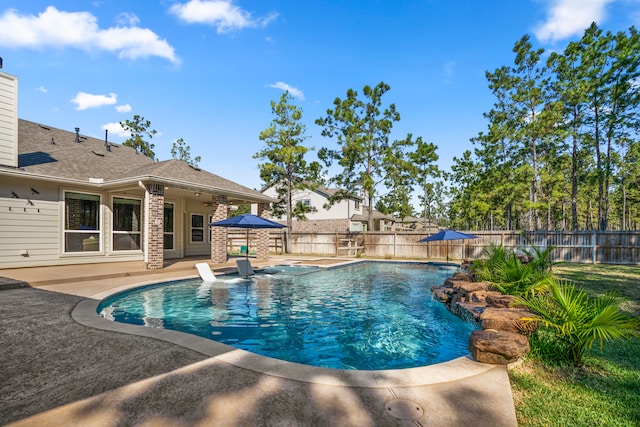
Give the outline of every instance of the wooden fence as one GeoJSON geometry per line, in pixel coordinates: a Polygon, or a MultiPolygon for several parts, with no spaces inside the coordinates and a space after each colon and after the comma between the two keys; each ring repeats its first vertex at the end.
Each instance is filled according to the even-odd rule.
{"type": "MultiPolygon", "coordinates": [[[[515,231],[472,231],[477,238],[471,239],[424,243],[417,242],[430,234],[414,232],[319,233],[292,233],[289,252],[296,254],[331,256],[357,256],[362,255],[385,258],[411,258],[446,259],[455,260],[480,258],[485,247],[494,244],[520,252],[527,251],[531,252],[535,248],[544,249],[550,246],[555,247],[551,254],[553,261],[581,263],[625,264],[640,265],[640,231],[532,231],[523,233],[515,231]]],[[[280,242],[282,238],[281,232],[274,232],[271,236],[273,250],[276,240],[280,242]]]]}

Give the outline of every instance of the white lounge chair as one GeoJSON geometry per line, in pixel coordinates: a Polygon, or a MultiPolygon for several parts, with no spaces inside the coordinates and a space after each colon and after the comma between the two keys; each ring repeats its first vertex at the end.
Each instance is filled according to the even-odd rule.
{"type": "Polygon", "coordinates": [[[202,280],[206,282],[213,282],[217,280],[210,267],[208,263],[197,263],[195,266],[202,280]]]}
{"type": "Polygon", "coordinates": [[[255,273],[253,269],[249,260],[247,259],[238,259],[240,260],[236,260],[239,275],[240,275],[246,278],[251,275],[254,275],[255,273]]]}

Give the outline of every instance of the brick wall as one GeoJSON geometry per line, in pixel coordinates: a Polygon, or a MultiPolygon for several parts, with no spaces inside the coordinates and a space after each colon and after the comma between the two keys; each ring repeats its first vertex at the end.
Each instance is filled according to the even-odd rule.
{"type": "MultiPolygon", "coordinates": [[[[227,228],[223,227],[211,227],[211,263],[223,263],[227,261],[227,228]]],[[[215,222],[223,220],[227,218],[227,212],[228,204],[226,196],[212,195],[212,221],[215,222]]]]}
{"type": "Polygon", "coordinates": [[[164,228],[163,224],[164,218],[164,186],[160,184],[148,184],[149,200],[149,209],[148,244],[147,269],[159,269],[163,268],[164,256],[164,228]]]}
{"type": "MultiPolygon", "coordinates": [[[[268,259],[269,255],[269,243],[270,245],[269,236],[270,232],[269,229],[256,229],[256,258],[260,260],[268,259]]],[[[269,219],[270,215],[269,203],[258,203],[258,216],[264,218],[269,219]]]]}

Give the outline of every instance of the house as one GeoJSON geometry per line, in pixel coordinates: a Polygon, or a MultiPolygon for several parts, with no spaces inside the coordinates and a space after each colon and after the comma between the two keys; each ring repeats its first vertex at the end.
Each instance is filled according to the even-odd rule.
{"type": "MultiPolygon", "coordinates": [[[[396,231],[396,218],[391,215],[384,214],[374,209],[372,213],[374,225],[374,231],[396,231]]],[[[366,230],[368,222],[368,209],[365,205],[363,215],[355,215],[351,218],[352,224],[360,223],[362,228],[366,230]]]]}
{"type": "MultiPolygon", "coordinates": [[[[362,232],[367,231],[367,218],[368,212],[367,207],[363,205],[363,198],[356,195],[351,195],[330,205],[329,199],[337,194],[339,189],[332,189],[319,185],[312,189],[298,190],[293,193],[293,204],[302,203],[313,210],[306,214],[307,221],[294,220],[292,224],[292,232],[362,232]]],[[[374,231],[388,231],[392,229],[394,220],[391,216],[384,215],[374,210],[374,231]]],[[[279,198],[274,185],[262,189],[262,193],[274,199],[279,198]]],[[[283,217],[278,220],[287,220],[283,217]]]]}
{"type": "MultiPolygon", "coordinates": [[[[227,258],[227,229],[208,226],[209,222],[225,219],[232,205],[256,203],[261,214],[266,214],[273,199],[259,192],[178,160],[156,162],[129,147],[82,135],[79,128],[69,131],[17,118],[18,81],[16,77],[0,72],[0,268],[142,260],[149,269],[162,268],[164,260],[192,256],[211,256],[212,262],[224,262],[227,258]]],[[[261,233],[258,240],[258,258],[268,257],[268,234],[261,233]]]]}
{"type": "Polygon", "coordinates": [[[416,217],[410,216],[402,219],[402,221],[396,224],[396,229],[406,231],[418,231],[432,233],[438,232],[442,228],[437,224],[433,223],[424,217],[416,217]]]}

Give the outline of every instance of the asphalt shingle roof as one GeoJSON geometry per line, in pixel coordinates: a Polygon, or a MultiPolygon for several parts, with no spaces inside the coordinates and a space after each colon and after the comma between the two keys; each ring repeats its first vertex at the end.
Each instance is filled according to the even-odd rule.
{"type": "Polygon", "coordinates": [[[174,159],[157,162],[136,151],[133,147],[110,143],[110,151],[106,146],[104,140],[81,135],[77,143],[75,131],[67,131],[25,120],[19,118],[18,135],[18,170],[45,177],[84,181],[90,184],[90,179],[102,179],[105,184],[126,180],[149,179],[202,189],[245,198],[250,201],[272,201],[261,193],[199,168],[194,168],[183,161],[174,159]]]}
{"type": "Polygon", "coordinates": [[[76,132],[65,131],[25,120],[19,119],[18,132],[18,167],[30,173],[74,180],[89,180],[89,178],[102,178],[106,181],[121,177],[130,170],[154,162],[142,154],[137,154],[135,149],[121,145],[111,144],[111,151],[107,151],[103,140],[80,135],[80,142],[76,142],[76,132]]]}

